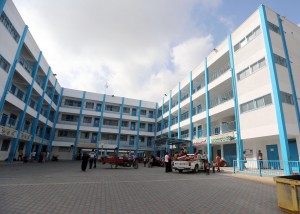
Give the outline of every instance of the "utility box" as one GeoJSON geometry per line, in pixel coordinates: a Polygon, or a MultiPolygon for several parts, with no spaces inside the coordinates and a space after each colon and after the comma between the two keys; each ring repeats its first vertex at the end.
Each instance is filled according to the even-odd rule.
{"type": "Polygon", "coordinates": [[[278,201],[278,205],[282,210],[287,212],[290,213],[298,213],[300,214],[300,175],[293,175],[289,176],[284,176],[274,177],[274,181],[276,182],[277,195],[278,201]]]}

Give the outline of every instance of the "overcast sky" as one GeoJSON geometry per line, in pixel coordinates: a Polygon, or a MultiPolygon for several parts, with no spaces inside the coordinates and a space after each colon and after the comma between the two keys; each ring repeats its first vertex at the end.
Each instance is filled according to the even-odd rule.
{"type": "Polygon", "coordinates": [[[13,0],[17,8],[53,71],[56,75],[62,87],[71,88],[104,94],[106,81],[108,85],[105,93],[132,98],[159,102],[161,98],[178,84],[184,77],[188,76],[190,71],[203,61],[204,57],[224,39],[263,3],[280,14],[286,16],[290,21],[299,24],[300,20],[299,13],[300,1],[294,0],[283,1],[279,0],[260,1],[254,0],[242,1],[230,0],[81,0],[13,0]]]}

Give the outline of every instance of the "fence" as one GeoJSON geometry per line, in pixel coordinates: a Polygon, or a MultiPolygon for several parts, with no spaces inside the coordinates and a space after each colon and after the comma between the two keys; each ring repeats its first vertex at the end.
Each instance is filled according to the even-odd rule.
{"type": "Polygon", "coordinates": [[[253,174],[261,176],[279,176],[284,175],[283,165],[287,162],[290,169],[291,174],[299,174],[300,172],[300,161],[292,161],[272,160],[242,160],[233,160],[233,172],[235,173],[248,174],[253,174]]]}

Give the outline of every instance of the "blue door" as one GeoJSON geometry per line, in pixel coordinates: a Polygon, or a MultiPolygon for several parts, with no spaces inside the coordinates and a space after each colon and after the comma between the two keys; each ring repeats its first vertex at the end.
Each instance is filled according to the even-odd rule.
{"type": "Polygon", "coordinates": [[[0,125],[5,126],[7,121],[8,115],[7,115],[3,113],[2,116],[0,123],[0,125]]]}
{"type": "Polygon", "coordinates": [[[237,158],[236,148],[236,144],[225,144],[223,145],[224,153],[224,158],[226,162],[226,164],[228,167],[232,167],[233,165],[233,160],[236,160],[237,158]]]}
{"type": "Polygon", "coordinates": [[[100,118],[99,120],[99,118],[95,118],[94,121],[94,127],[99,127],[100,118]]]}
{"type": "Polygon", "coordinates": [[[270,169],[280,169],[279,156],[278,152],[278,148],[276,144],[272,145],[268,145],[266,146],[267,150],[268,167],[270,169]]]}
{"type": "MultiPolygon", "coordinates": [[[[298,151],[297,144],[295,139],[292,139],[288,141],[289,148],[289,152],[290,154],[288,158],[289,161],[299,161],[299,156],[298,151]]],[[[299,174],[300,168],[300,167],[297,162],[294,162],[290,163],[290,168],[291,166],[292,170],[296,170],[299,174]]]]}

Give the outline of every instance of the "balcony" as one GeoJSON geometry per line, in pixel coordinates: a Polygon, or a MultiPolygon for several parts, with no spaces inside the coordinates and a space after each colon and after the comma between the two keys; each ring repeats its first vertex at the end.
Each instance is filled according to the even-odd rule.
{"type": "Polygon", "coordinates": [[[232,99],[233,97],[233,91],[231,90],[226,92],[225,92],[220,95],[216,97],[211,98],[210,103],[210,108],[211,108],[215,107],[232,99]]]}
{"type": "Polygon", "coordinates": [[[221,68],[215,71],[209,71],[209,83],[210,83],[216,79],[218,78],[225,73],[230,69],[230,65],[229,62],[226,64],[221,68]]]}
{"type": "Polygon", "coordinates": [[[18,122],[17,119],[15,119],[11,117],[10,117],[7,115],[2,113],[1,115],[0,113],[0,125],[3,126],[16,129],[17,123],[18,122]]]}
{"type": "Polygon", "coordinates": [[[212,127],[211,128],[211,136],[218,135],[230,132],[236,131],[236,123],[235,121],[232,121],[228,122],[223,122],[222,124],[216,125],[212,127]]]}
{"type": "Polygon", "coordinates": [[[32,66],[22,57],[20,57],[19,59],[19,63],[31,76],[33,71],[33,66],[32,66]]]}

